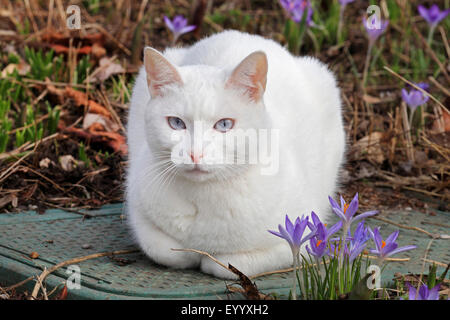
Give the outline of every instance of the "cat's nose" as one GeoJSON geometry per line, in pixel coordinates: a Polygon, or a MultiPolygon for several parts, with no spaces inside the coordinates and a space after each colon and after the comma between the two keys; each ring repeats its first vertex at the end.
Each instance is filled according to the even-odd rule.
{"type": "Polygon", "coordinates": [[[196,154],[191,152],[190,155],[191,158],[194,164],[196,164],[201,160],[199,159],[203,158],[203,154],[196,154]]]}

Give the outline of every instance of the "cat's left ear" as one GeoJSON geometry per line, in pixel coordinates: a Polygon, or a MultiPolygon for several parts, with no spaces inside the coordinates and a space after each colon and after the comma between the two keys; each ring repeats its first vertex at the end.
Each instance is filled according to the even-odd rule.
{"type": "Polygon", "coordinates": [[[146,47],[144,50],[144,63],[147,75],[147,81],[151,96],[153,97],[162,95],[162,88],[167,85],[173,85],[171,84],[181,85],[183,84],[182,80],[178,72],[174,66],[160,53],[156,50],[150,47],[146,47]]]}
{"type": "Polygon", "coordinates": [[[262,97],[266,88],[268,65],[266,54],[260,50],[252,53],[243,60],[233,71],[226,83],[226,88],[234,88],[239,90],[243,90],[246,95],[254,102],[258,102],[262,97]]]}

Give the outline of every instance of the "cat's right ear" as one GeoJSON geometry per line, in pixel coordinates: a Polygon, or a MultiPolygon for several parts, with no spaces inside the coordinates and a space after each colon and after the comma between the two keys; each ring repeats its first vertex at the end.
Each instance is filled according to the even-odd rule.
{"type": "Polygon", "coordinates": [[[226,87],[233,87],[243,91],[252,101],[259,101],[262,97],[266,88],[268,65],[266,54],[261,51],[256,51],[247,56],[234,70],[226,83],[226,87]]]}
{"type": "Polygon", "coordinates": [[[181,77],[176,69],[168,60],[164,58],[162,54],[156,50],[150,47],[146,47],[144,50],[144,64],[146,71],[147,77],[147,81],[150,93],[152,97],[161,96],[162,94],[162,88],[167,85],[182,85],[183,83],[181,77]]]}

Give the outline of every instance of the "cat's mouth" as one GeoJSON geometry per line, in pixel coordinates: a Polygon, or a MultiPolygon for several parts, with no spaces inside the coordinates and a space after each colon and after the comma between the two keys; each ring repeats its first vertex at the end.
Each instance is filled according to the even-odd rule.
{"type": "Polygon", "coordinates": [[[201,169],[198,165],[195,165],[193,169],[187,170],[186,172],[197,175],[206,174],[210,173],[209,172],[209,171],[201,169]]]}

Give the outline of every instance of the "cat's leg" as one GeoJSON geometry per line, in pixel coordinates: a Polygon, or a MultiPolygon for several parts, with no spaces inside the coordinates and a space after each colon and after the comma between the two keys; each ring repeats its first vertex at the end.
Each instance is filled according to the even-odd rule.
{"type": "Polygon", "coordinates": [[[159,264],[175,268],[197,268],[200,264],[201,257],[197,253],[173,251],[172,248],[184,248],[180,243],[158,228],[152,223],[146,219],[138,219],[132,223],[138,243],[143,251],[154,261],[159,264]]]}
{"type": "MultiPolygon", "coordinates": [[[[220,254],[213,256],[225,265],[231,264],[245,275],[250,276],[265,272],[278,270],[288,268],[292,266],[292,254],[289,246],[285,243],[280,243],[282,244],[273,247],[256,250],[248,252],[244,252],[229,254],[220,254]]],[[[202,258],[200,267],[202,271],[220,278],[231,279],[235,279],[238,277],[209,258],[205,256],[202,258]]]]}

